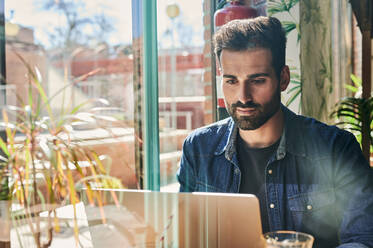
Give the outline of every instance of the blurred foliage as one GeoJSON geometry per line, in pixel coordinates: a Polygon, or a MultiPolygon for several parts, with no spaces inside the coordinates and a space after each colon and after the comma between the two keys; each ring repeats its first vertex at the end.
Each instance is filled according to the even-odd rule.
{"type": "Polygon", "coordinates": [[[298,1],[300,0],[270,0],[268,1],[267,10],[269,16],[276,15],[274,14],[286,13],[291,17],[292,21],[283,21],[281,22],[285,31],[287,35],[294,30],[297,30],[297,35],[298,33],[297,40],[298,44],[300,40],[299,24],[293,16],[291,12],[293,7],[300,2],[298,1]]]}
{"type": "MultiPolygon", "coordinates": [[[[297,44],[299,44],[300,39],[299,24],[293,16],[291,12],[294,7],[299,3],[299,0],[268,0],[267,11],[270,16],[282,13],[286,13],[293,21],[281,21],[283,27],[287,36],[294,30],[298,31],[297,32],[297,44]]],[[[290,70],[291,71],[290,76],[291,80],[290,81],[290,87],[287,92],[290,96],[285,105],[289,106],[299,98],[301,98],[302,88],[301,78],[297,67],[291,67],[290,70]]],[[[301,109],[301,100],[298,107],[298,113],[301,109]]]]}
{"type": "Polygon", "coordinates": [[[353,85],[348,85],[344,86],[355,95],[352,97],[346,97],[340,100],[336,105],[333,111],[330,116],[336,118],[336,125],[340,127],[353,133],[361,145],[363,129],[363,122],[369,128],[370,146],[370,150],[373,151],[373,132],[373,97],[366,99],[361,97],[362,87],[362,80],[355,75],[351,75],[351,78],[353,85]]]}
{"type": "Polygon", "coordinates": [[[298,0],[269,0],[268,3],[268,11],[269,15],[271,15],[282,12],[287,11],[285,12],[290,12],[290,10],[300,1],[298,0]]]}
{"type": "MultiPolygon", "coordinates": [[[[290,89],[288,89],[287,93],[291,95],[290,96],[285,105],[288,106],[294,102],[299,96],[300,98],[302,88],[300,74],[298,73],[298,69],[295,67],[290,67],[290,82],[291,86],[290,89]]],[[[301,107],[301,103],[299,103],[298,112],[300,111],[301,107]]]]}
{"type": "MultiPolygon", "coordinates": [[[[62,111],[56,115],[52,112],[51,102],[58,94],[63,93],[66,88],[95,74],[91,72],[77,79],[61,89],[50,98],[43,87],[41,75],[37,67],[33,68],[26,62],[22,56],[15,52],[27,70],[27,96],[25,100],[18,96],[18,106],[5,105],[2,112],[3,119],[0,124],[6,133],[6,138],[0,138],[0,147],[3,152],[4,156],[0,156],[0,177],[1,185],[0,192],[1,200],[9,200],[20,205],[22,210],[12,214],[18,214],[27,221],[37,247],[50,247],[53,236],[53,232],[59,229],[58,219],[55,214],[56,208],[68,204],[72,204],[75,212],[75,206],[80,201],[77,184],[82,185],[88,197],[90,204],[102,206],[103,202],[99,195],[92,188],[123,188],[121,181],[109,175],[108,166],[103,163],[102,158],[94,151],[82,146],[82,140],[77,139],[74,135],[73,128],[74,123],[85,123],[103,128],[102,119],[105,123],[116,122],[115,118],[97,113],[98,105],[101,112],[106,108],[112,111],[107,100],[103,99],[90,99],[76,106],[66,108],[62,106],[62,111]],[[44,229],[39,218],[32,218],[43,211],[48,211],[48,218],[55,220],[46,222],[48,226],[44,229]],[[47,240],[41,240],[42,229],[47,231],[47,240]],[[84,160],[85,165],[81,166],[84,160]]],[[[76,218],[74,214],[74,234],[78,242],[78,231],[76,218]]]]}

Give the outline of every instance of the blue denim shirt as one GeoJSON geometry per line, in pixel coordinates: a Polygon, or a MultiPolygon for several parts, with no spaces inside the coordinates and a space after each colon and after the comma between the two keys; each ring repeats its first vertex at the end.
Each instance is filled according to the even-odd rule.
{"type": "MultiPolygon", "coordinates": [[[[295,114],[282,105],[285,124],[278,149],[267,164],[265,182],[269,223],[271,231],[280,230],[294,230],[312,234],[315,238],[314,247],[373,247],[373,171],[362,154],[360,147],[354,136],[350,133],[333,126],[329,126],[313,119],[295,114]]],[[[239,192],[241,176],[237,158],[236,143],[238,129],[231,117],[210,125],[196,130],[187,137],[184,143],[180,167],[177,175],[180,185],[180,192],[202,191],[207,192],[239,192]]]]}

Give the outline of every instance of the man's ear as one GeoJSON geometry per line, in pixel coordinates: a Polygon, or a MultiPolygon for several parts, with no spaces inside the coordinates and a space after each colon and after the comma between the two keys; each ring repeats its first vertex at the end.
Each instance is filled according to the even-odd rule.
{"type": "Polygon", "coordinates": [[[290,73],[289,68],[286,64],[282,69],[280,76],[280,87],[281,91],[285,91],[287,88],[289,84],[290,80],[290,73]]]}

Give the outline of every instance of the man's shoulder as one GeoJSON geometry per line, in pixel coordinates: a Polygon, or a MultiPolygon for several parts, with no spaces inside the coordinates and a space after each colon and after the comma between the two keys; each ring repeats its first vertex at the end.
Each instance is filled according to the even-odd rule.
{"type": "Polygon", "coordinates": [[[313,137],[325,137],[327,138],[333,136],[349,136],[353,135],[349,132],[340,128],[333,124],[328,124],[320,121],[314,118],[301,115],[297,115],[296,118],[298,127],[301,133],[304,134],[310,135],[313,137]]]}
{"type": "Polygon", "coordinates": [[[335,125],[331,125],[320,121],[314,118],[297,114],[285,107],[283,107],[285,119],[286,133],[286,142],[288,151],[304,156],[308,156],[311,158],[332,156],[337,151],[347,149],[351,146],[358,146],[355,136],[351,133],[345,130],[341,129],[335,125]]]}
{"type": "Polygon", "coordinates": [[[324,145],[329,146],[327,147],[343,146],[355,139],[354,135],[348,131],[344,130],[340,128],[335,125],[325,123],[318,120],[314,118],[301,115],[295,115],[293,121],[291,130],[297,130],[292,137],[297,139],[301,136],[304,141],[309,144],[316,144],[320,146],[320,149],[324,145]]]}

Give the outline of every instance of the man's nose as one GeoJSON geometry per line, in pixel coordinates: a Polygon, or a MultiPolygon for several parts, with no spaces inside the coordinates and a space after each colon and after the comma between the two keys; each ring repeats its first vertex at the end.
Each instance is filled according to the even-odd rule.
{"type": "Polygon", "coordinates": [[[237,93],[238,95],[238,99],[240,102],[245,103],[251,101],[252,101],[252,93],[250,87],[248,83],[242,83],[239,88],[237,93]]]}

